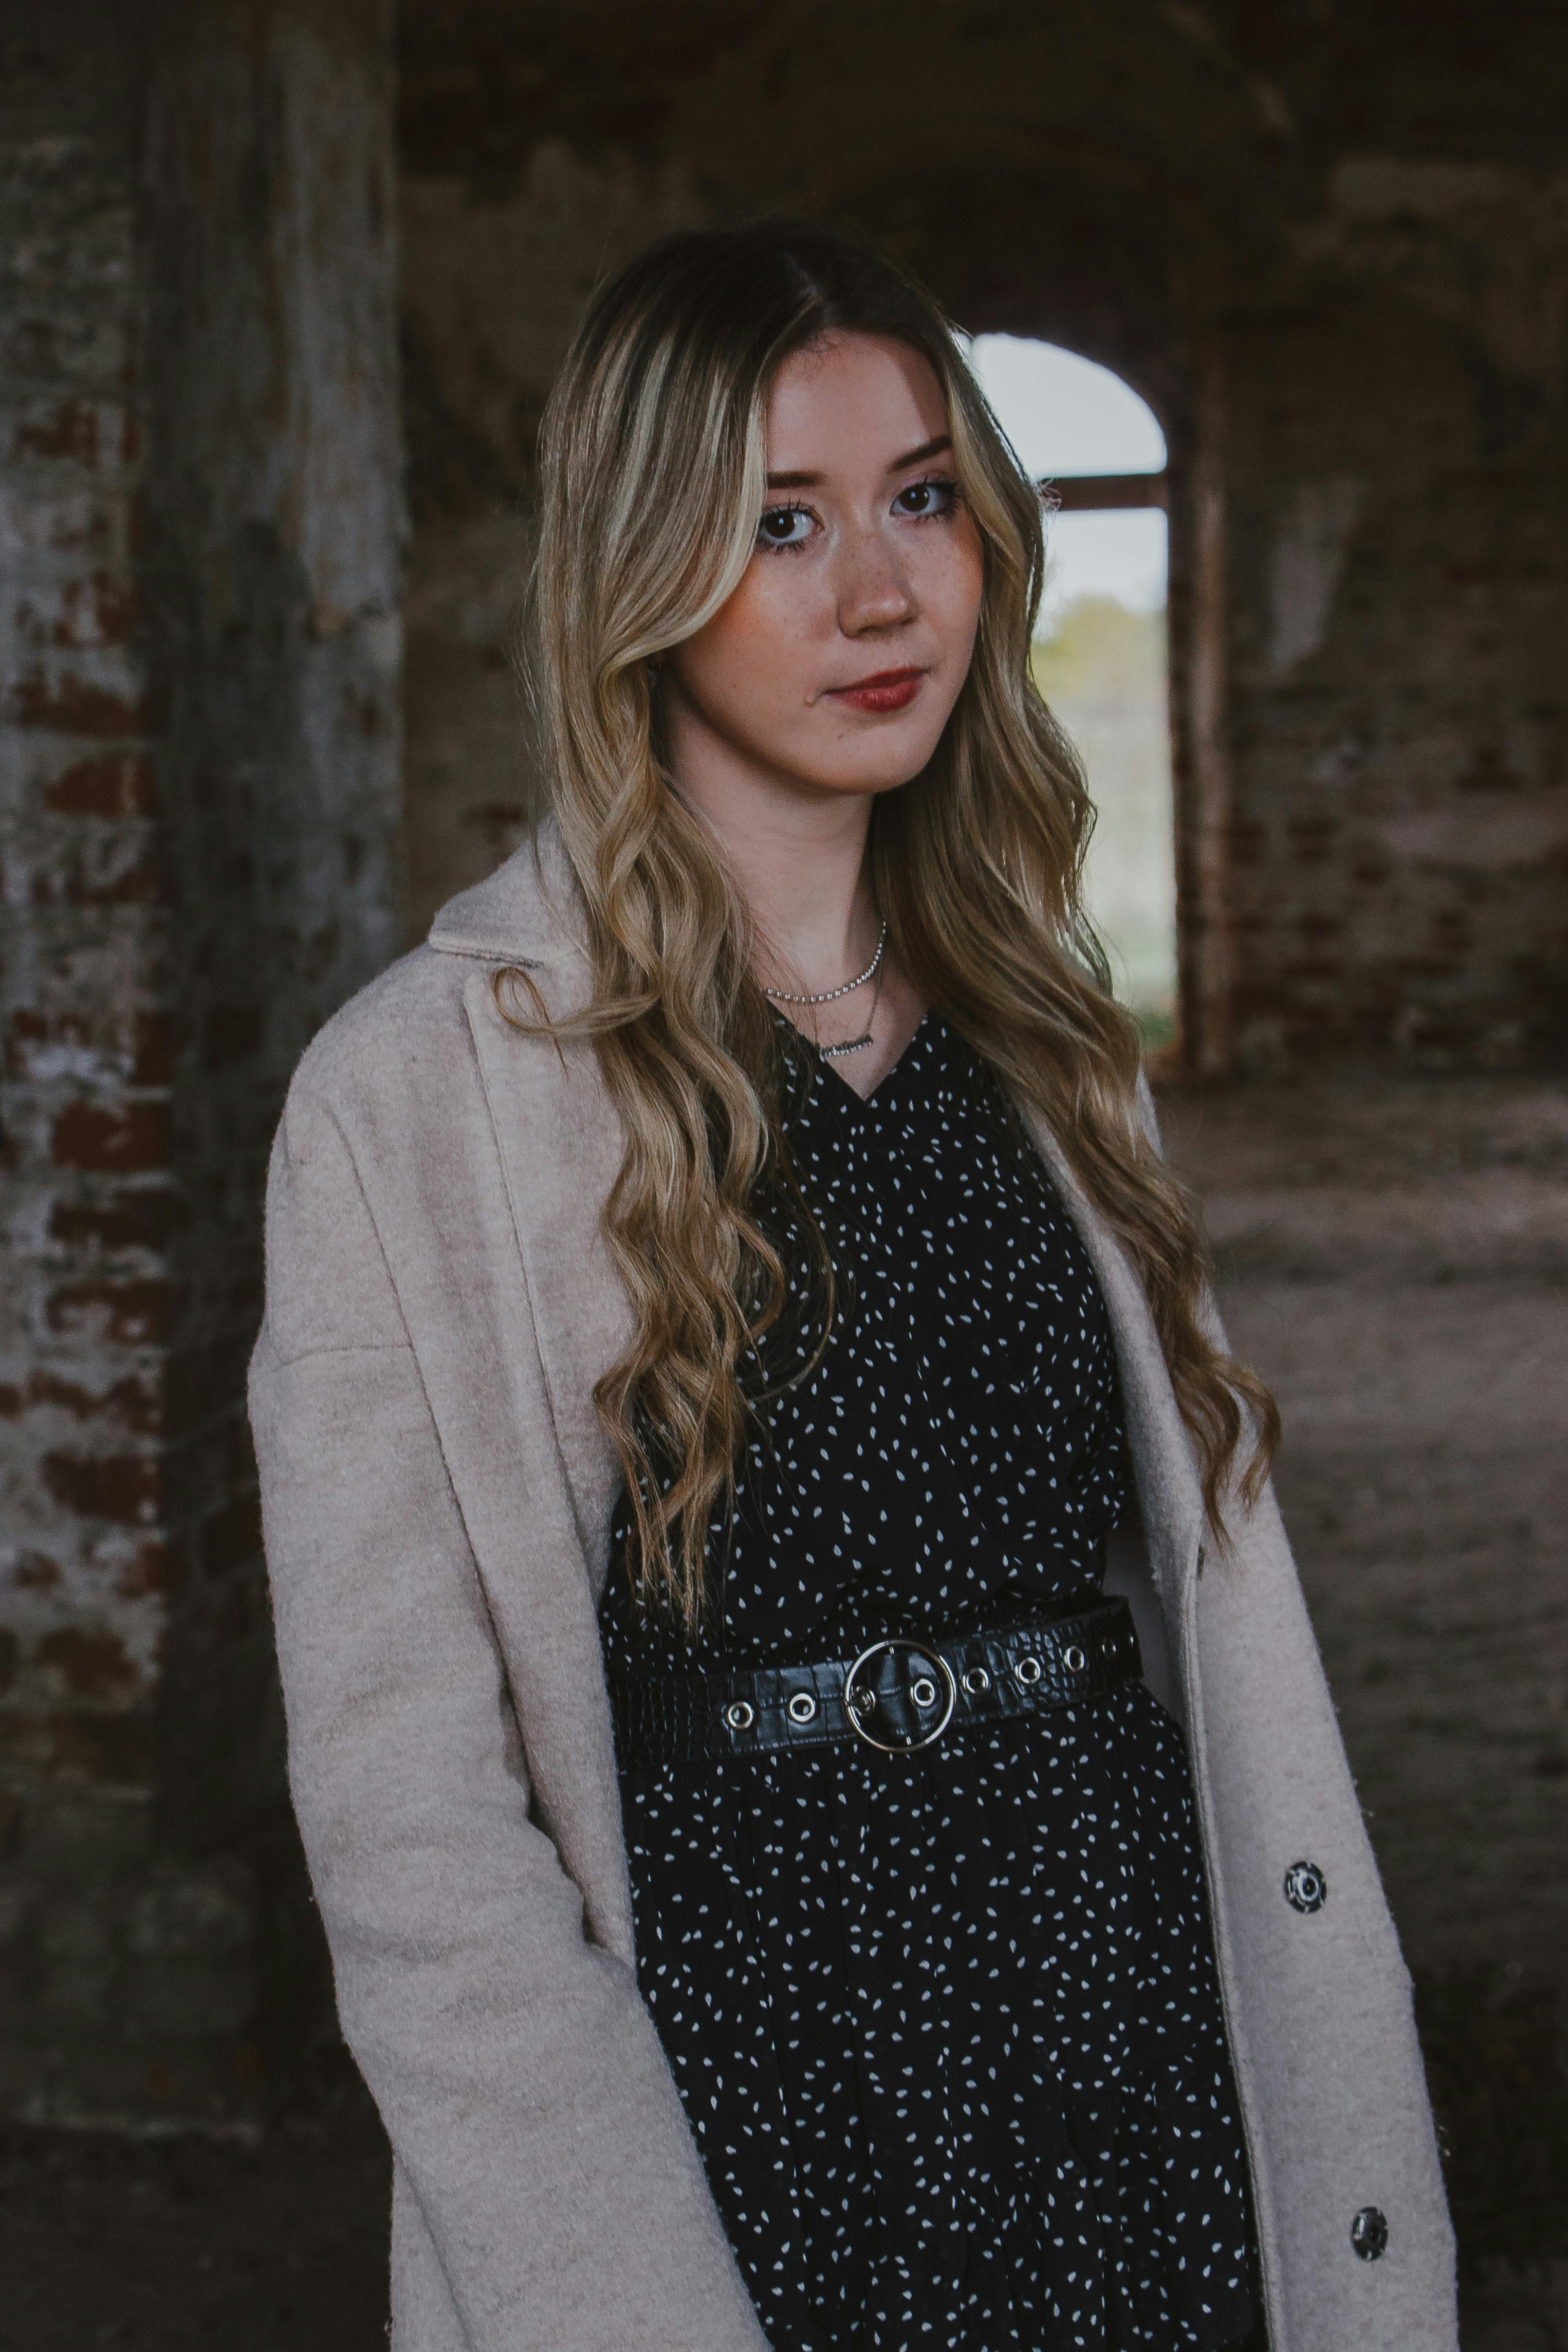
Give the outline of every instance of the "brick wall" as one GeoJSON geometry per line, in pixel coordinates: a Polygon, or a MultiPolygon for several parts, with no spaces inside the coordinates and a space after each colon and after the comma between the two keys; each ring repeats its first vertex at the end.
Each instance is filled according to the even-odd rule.
{"type": "Polygon", "coordinates": [[[1256,304],[1222,329],[1234,428],[1230,461],[1238,1050],[1250,1066],[1377,1053],[1484,1064],[1562,1052],[1568,1005],[1568,184],[1526,152],[1519,163],[1353,154],[1330,170],[1318,209],[1294,230],[1290,310],[1256,304]]]}
{"type": "Polygon", "coordinates": [[[181,1213],[171,1189],[167,885],[159,853],[154,743],[136,556],[144,459],[135,193],[136,84],[128,47],[100,14],[78,10],[8,36],[4,162],[0,165],[4,587],[0,615],[4,894],[3,1299],[0,1336],[0,1679],[1,1826],[6,1863],[0,2095],[10,2105],[70,2101],[59,2045],[109,2035],[138,1937],[135,1907],[151,1853],[154,1691],[168,1607],[169,1559],[162,1506],[171,1236],[181,1213]],[[99,62],[92,78],[69,70],[75,43],[92,40],[99,62]]]}
{"type": "Polygon", "coordinates": [[[1531,0],[1406,17],[1394,0],[1288,13],[1108,0],[1066,11],[879,0],[828,18],[805,0],[676,0],[632,17],[612,0],[404,0],[402,399],[418,520],[408,604],[408,893],[399,875],[399,384],[394,371],[390,39],[383,0],[16,0],[0,26],[0,2110],[246,2127],[321,2019],[321,1969],[287,1822],[240,1384],[258,1304],[257,1204],[267,1141],[291,1061],[330,1009],[517,836],[528,791],[507,646],[524,561],[538,410],[592,280],[662,226],[788,205],[859,219],[925,271],[967,324],[1060,340],[1124,372],[1160,409],[1172,449],[1173,636],[1187,1040],[1206,1069],[1377,1055],[1483,1061],[1561,1049],[1568,841],[1561,619],[1568,599],[1567,242],[1559,136],[1568,63],[1560,12],[1531,0]]]}
{"type": "Polygon", "coordinates": [[[317,1024],[395,950],[399,475],[392,371],[387,56],[380,9],[124,12],[67,0],[24,12],[5,35],[0,123],[0,839],[5,923],[0,992],[0,2109],[44,2116],[165,2118],[240,2128],[256,2115],[321,1986],[287,1819],[242,1383],[259,1301],[258,1202],[267,1141],[288,1067],[317,1024]]]}

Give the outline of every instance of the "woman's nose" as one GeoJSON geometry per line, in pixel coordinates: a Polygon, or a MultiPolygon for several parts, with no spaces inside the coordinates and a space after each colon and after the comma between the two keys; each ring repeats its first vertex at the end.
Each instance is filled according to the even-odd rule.
{"type": "Polygon", "coordinates": [[[915,616],[917,605],[908,576],[881,532],[862,531],[841,548],[838,583],[838,615],[841,628],[847,635],[894,626],[915,616]]]}

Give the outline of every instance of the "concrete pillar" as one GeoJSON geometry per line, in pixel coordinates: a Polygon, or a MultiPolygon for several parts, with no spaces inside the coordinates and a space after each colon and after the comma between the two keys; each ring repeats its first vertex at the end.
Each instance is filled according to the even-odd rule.
{"type": "Polygon", "coordinates": [[[0,610],[0,841],[5,901],[0,1391],[0,2109],[34,2116],[249,2127],[319,2007],[319,1970],[288,1829],[242,1389],[259,1297],[258,1203],[267,1139],[288,1070],[311,1030],[397,949],[398,580],[402,534],[396,393],[389,30],[382,0],[163,1],[141,16],[88,0],[35,0],[6,112],[0,331],[5,593],[0,610]]]}

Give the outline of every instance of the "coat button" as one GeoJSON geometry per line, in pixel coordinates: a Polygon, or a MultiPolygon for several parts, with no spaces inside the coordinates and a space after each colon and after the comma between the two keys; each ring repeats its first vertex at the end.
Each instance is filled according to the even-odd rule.
{"type": "Polygon", "coordinates": [[[1327,1886],[1325,1875],[1316,1864],[1302,1859],[1291,1864],[1283,1877],[1283,1889],[1287,1901],[1300,1914],[1312,1914],[1320,1910],[1326,1901],[1327,1886]]]}
{"type": "Polygon", "coordinates": [[[1381,2257],[1386,2250],[1389,2231],[1386,2218],[1381,2210],[1374,2206],[1368,2206],[1356,2212],[1351,2226],[1351,2242],[1355,2254],[1364,2261],[1372,2262],[1381,2257]]]}

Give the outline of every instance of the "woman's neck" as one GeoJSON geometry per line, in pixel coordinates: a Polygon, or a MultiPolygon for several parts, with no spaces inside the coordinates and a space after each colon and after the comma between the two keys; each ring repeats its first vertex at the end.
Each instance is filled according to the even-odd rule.
{"type": "MultiPolygon", "coordinates": [[[[841,988],[866,969],[877,949],[883,921],[868,878],[866,852],[873,795],[809,790],[793,778],[770,775],[735,753],[673,699],[669,756],[684,798],[709,824],[755,925],[757,975],[768,989],[812,995],[841,988]]],[[[873,1089],[905,1048],[926,1008],[890,953],[880,966],[874,982],[831,1004],[779,1006],[814,1043],[830,1049],[857,1035],[872,1040],[833,1063],[841,1078],[862,1097],[873,1089]]]]}
{"type": "Polygon", "coordinates": [[[881,923],[865,871],[872,795],[809,791],[791,779],[768,777],[710,741],[680,741],[677,725],[674,763],[684,798],[707,821],[755,925],[758,974],[768,987],[811,994],[837,987],[864,968],[876,948],[881,923]]]}

